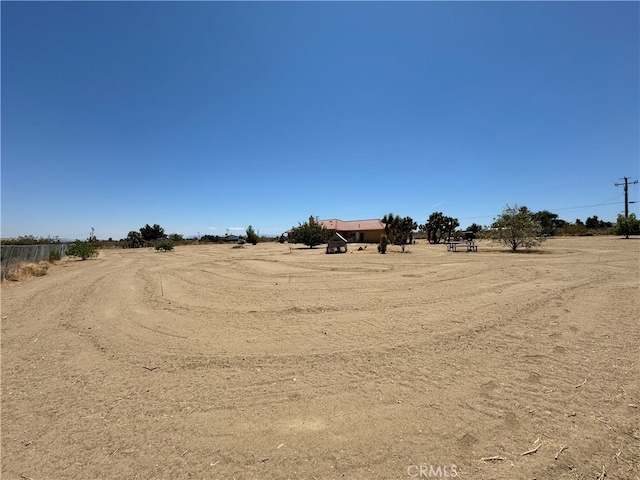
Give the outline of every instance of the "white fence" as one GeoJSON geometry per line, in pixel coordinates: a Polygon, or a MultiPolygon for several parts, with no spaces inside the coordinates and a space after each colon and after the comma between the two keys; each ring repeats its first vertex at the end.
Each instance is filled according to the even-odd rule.
{"type": "Polygon", "coordinates": [[[22,263],[36,263],[45,260],[49,260],[52,255],[62,257],[66,256],[68,246],[65,244],[45,244],[41,245],[4,245],[0,246],[1,267],[0,281],[4,281],[5,275],[9,267],[15,265],[22,263]]]}

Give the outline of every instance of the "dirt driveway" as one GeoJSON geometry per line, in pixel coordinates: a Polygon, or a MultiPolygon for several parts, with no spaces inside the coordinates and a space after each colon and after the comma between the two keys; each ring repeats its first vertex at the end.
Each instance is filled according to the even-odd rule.
{"type": "Polygon", "coordinates": [[[278,244],[260,244],[239,249],[224,245],[179,247],[167,253],[136,249],[103,251],[96,260],[64,262],[44,277],[2,286],[2,479],[395,479],[456,477],[464,479],[591,479],[640,479],[640,240],[594,237],[550,240],[539,254],[511,254],[481,242],[478,253],[449,253],[444,246],[413,245],[405,255],[392,248],[387,255],[378,255],[374,245],[342,255],[325,255],[323,249],[300,249],[278,244]]]}

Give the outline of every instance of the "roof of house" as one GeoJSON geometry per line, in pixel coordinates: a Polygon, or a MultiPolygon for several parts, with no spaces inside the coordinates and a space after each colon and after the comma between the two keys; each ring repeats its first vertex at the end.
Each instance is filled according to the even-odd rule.
{"type": "Polygon", "coordinates": [[[338,219],[330,219],[326,220],[318,220],[319,223],[329,230],[342,231],[361,231],[380,230],[384,230],[384,224],[378,219],[345,221],[338,219]]]}

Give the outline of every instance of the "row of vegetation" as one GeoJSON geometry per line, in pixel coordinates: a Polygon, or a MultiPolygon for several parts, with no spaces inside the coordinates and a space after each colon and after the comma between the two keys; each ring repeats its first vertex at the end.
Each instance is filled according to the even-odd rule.
{"type": "MultiPolygon", "coordinates": [[[[412,244],[415,238],[424,238],[430,243],[434,244],[461,238],[482,238],[505,244],[511,251],[516,251],[520,248],[530,249],[541,244],[546,238],[556,235],[576,235],[611,234],[628,236],[633,235],[640,235],[640,222],[633,213],[627,217],[619,215],[616,224],[599,220],[597,216],[590,217],[583,223],[578,218],[574,224],[559,219],[557,214],[548,211],[532,212],[525,206],[507,206],[490,226],[480,226],[474,223],[465,230],[459,230],[459,220],[445,215],[441,212],[433,212],[424,224],[419,225],[409,216],[403,217],[389,213],[381,219],[386,231],[381,235],[378,251],[384,255],[389,244],[401,246],[403,253],[407,244],[412,244]]],[[[331,234],[325,227],[310,217],[308,222],[302,223],[290,230],[289,241],[295,243],[301,243],[312,248],[328,241],[331,234]]]]}
{"type": "MultiPolygon", "coordinates": [[[[560,219],[557,214],[544,210],[535,213],[517,206],[506,206],[501,215],[489,226],[481,226],[474,223],[461,231],[458,219],[434,211],[423,224],[419,224],[410,217],[403,217],[389,213],[381,219],[386,228],[378,246],[380,253],[385,253],[388,245],[399,245],[403,250],[416,239],[425,239],[430,243],[435,244],[461,237],[470,232],[477,238],[485,238],[503,242],[513,250],[523,247],[528,248],[539,244],[547,237],[561,235],[592,235],[597,234],[628,235],[640,235],[640,222],[633,213],[627,217],[619,214],[616,224],[602,221],[596,216],[588,217],[583,223],[579,218],[573,223],[560,219]]],[[[256,244],[267,239],[258,235],[250,224],[245,235],[240,237],[209,235],[187,239],[180,234],[166,234],[164,228],[157,224],[151,225],[147,224],[138,230],[131,230],[125,239],[117,240],[98,240],[92,233],[86,241],[77,240],[70,245],[69,254],[85,259],[97,255],[97,248],[119,247],[129,248],[154,247],[158,250],[169,251],[176,245],[199,243],[219,243],[236,242],[256,244]]],[[[311,216],[308,221],[289,230],[288,241],[313,247],[327,242],[330,233],[311,216]]],[[[44,237],[23,236],[15,238],[1,240],[2,244],[21,245],[56,244],[64,242],[58,237],[44,237]]],[[[282,236],[277,241],[284,242],[286,237],[282,236]]]]}
{"type": "Polygon", "coordinates": [[[147,224],[138,231],[130,231],[126,239],[119,241],[124,244],[123,247],[134,248],[149,246],[154,246],[159,250],[172,250],[174,245],[178,245],[198,243],[221,243],[236,242],[240,240],[251,243],[254,245],[263,240],[255,231],[251,225],[247,227],[245,236],[233,237],[228,235],[222,236],[204,235],[198,238],[185,239],[183,235],[179,234],[172,234],[166,235],[164,228],[157,224],[151,226],[147,224]]]}

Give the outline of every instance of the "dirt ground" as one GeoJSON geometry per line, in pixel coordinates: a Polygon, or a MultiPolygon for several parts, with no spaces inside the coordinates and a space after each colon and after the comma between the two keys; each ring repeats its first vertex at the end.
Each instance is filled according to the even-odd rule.
{"type": "Polygon", "coordinates": [[[1,305],[2,479],[382,479],[439,478],[486,479],[640,479],[640,241],[606,237],[551,239],[539,253],[515,254],[482,242],[477,253],[447,252],[445,246],[419,242],[402,255],[396,246],[380,256],[374,246],[337,255],[273,243],[234,249],[227,245],[185,246],[163,254],[150,249],[104,250],[95,260],[67,260],[43,277],[3,285],[1,305]]]}

